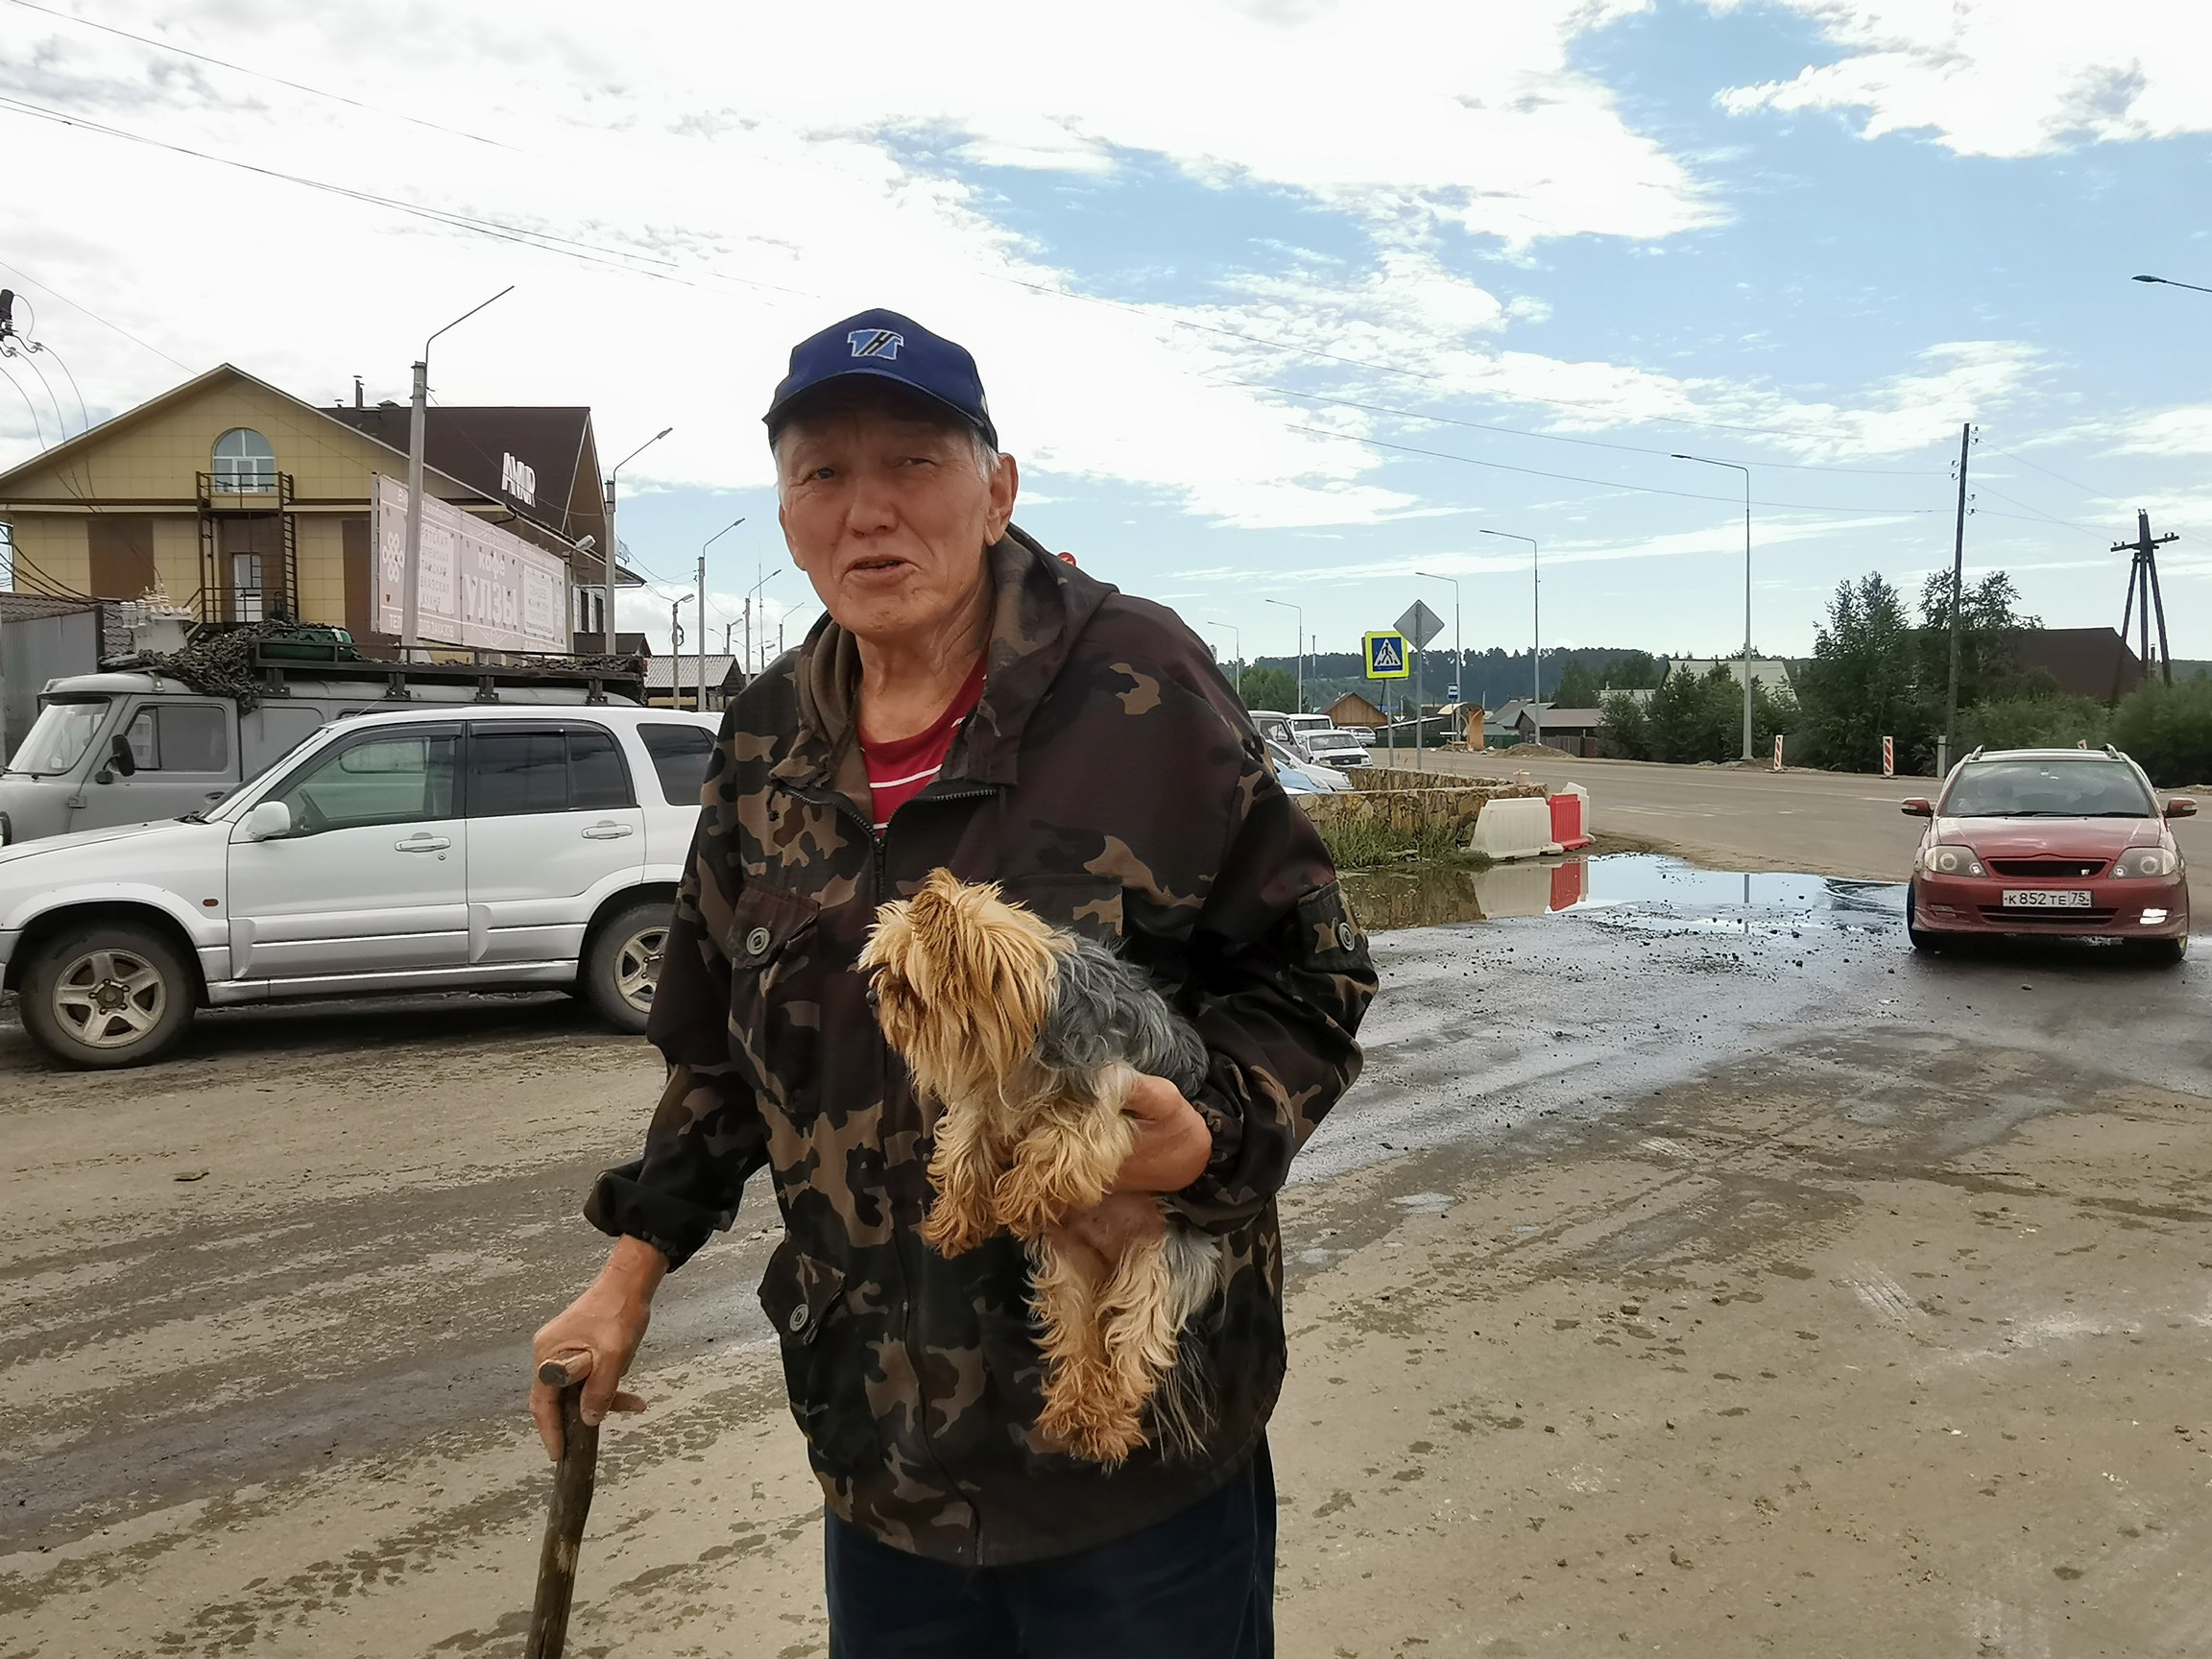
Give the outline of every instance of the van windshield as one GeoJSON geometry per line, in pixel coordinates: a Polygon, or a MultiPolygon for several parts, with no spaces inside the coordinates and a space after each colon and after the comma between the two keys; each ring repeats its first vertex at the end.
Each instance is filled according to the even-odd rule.
{"type": "Polygon", "coordinates": [[[50,702],[42,710],[7,765],[8,772],[55,777],[72,770],[81,760],[108,717],[109,700],[106,698],[50,702]]]}

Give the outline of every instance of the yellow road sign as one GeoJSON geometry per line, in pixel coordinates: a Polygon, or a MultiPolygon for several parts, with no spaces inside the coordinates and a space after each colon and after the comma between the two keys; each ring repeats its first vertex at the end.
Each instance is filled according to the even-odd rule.
{"type": "Polygon", "coordinates": [[[1411,673],[1410,655],[1405,636],[1395,631],[1369,632],[1362,637],[1366,677],[1370,679],[1408,679],[1411,673]]]}

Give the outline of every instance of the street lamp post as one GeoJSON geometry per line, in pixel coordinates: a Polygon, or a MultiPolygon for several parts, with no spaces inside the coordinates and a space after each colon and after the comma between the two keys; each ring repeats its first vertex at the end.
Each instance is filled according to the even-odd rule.
{"type": "Polygon", "coordinates": [[[1541,743],[1541,637],[1540,548],[1534,538],[1480,527],[1478,533],[1526,542],[1531,550],[1532,637],[1532,694],[1530,708],[1531,730],[1534,741],[1541,743]]]}
{"type": "Polygon", "coordinates": [[[1303,697],[1304,637],[1301,608],[1294,604],[1270,597],[1264,602],[1293,610],[1297,632],[1295,638],[1298,647],[1297,656],[1297,712],[1304,713],[1303,697]]]}
{"type": "Polygon", "coordinates": [[[2137,275],[2131,279],[2140,282],[2175,286],[2205,293],[2212,293],[2212,288],[2150,275],[2137,275]]]}
{"type": "Polygon", "coordinates": [[[1463,645],[1460,629],[1460,610],[1459,584],[1457,579],[1416,570],[1416,577],[1449,583],[1455,589],[1454,612],[1455,664],[1455,703],[1464,704],[1465,700],[1463,645]]]}
{"type": "Polygon", "coordinates": [[[700,633],[697,660],[696,709],[702,712],[707,711],[707,694],[705,682],[707,650],[706,601],[706,551],[715,541],[746,521],[742,516],[709,538],[702,545],[697,570],[700,633]]]}
{"type": "Polygon", "coordinates": [[[1671,458],[1736,469],[1743,474],[1744,487],[1744,542],[1745,564],[1743,669],[1743,759],[1747,762],[1753,759],[1752,555],[1751,525],[1751,470],[1744,465],[1676,452],[1671,458]]]}
{"type": "Polygon", "coordinates": [[[1233,647],[1238,667],[1236,682],[1236,688],[1240,701],[1243,695],[1241,682],[1244,667],[1240,643],[1240,631],[1237,625],[1219,621],[1209,621],[1208,625],[1216,628],[1225,628],[1232,634],[1233,647]]]}
{"type": "MultiPolygon", "coordinates": [[[[747,674],[753,673],[753,634],[752,621],[758,597],[766,583],[775,579],[781,573],[781,569],[770,571],[759,579],[749,591],[744,605],[745,645],[747,674]]],[[[764,613],[761,622],[761,637],[763,664],[766,655],[766,637],[764,613]]]]}
{"type": "Polygon", "coordinates": [[[402,585],[401,661],[413,661],[418,646],[421,517],[427,393],[427,361],[432,342],[515,289],[512,284],[426,337],[421,357],[412,365],[413,379],[408,463],[408,498],[404,550],[405,563],[402,585]]]}
{"type": "Polygon", "coordinates": [[[604,486],[604,515],[606,521],[607,544],[602,551],[602,582],[603,593],[600,616],[601,650],[612,654],[613,582],[612,562],[618,552],[617,517],[618,479],[621,469],[642,452],[670,434],[674,428],[667,425],[627,455],[611,469],[604,486]]]}

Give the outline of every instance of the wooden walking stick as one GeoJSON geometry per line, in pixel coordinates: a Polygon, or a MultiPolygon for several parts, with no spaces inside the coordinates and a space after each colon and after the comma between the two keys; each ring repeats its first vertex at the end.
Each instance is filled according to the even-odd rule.
{"type": "Polygon", "coordinates": [[[538,1381],[560,1390],[564,1446],[557,1466],[524,1659],[562,1659],[582,1537],[594,1488],[599,1428],[584,1423],[581,1412],[582,1385],[590,1369],[591,1358],[588,1351],[549,1358],[539,1367],[538,1381]]]}

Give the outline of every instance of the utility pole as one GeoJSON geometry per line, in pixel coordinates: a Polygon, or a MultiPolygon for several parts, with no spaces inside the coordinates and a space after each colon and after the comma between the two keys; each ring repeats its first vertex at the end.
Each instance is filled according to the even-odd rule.
{"type": "Polygon", "coordinates": [[[1942,746],[1937,756],[1936,772],[1938,781],[1947,775],[1950,756],[1956,749],[1956,728],[1960,670],[1963,535],[1968,497],[1967,483],[1969,455],[1973,430],[1971,421],[1962,424],[1954,556],[1954,567],[1950,601],[1948,690],[1942,746]]]}
{"type": "MultiPolygon", "coordinates": [[[[2141,595],[2139,658],[2148,670],[2152,613],[2155,608],[2158,636],[2158,662],[2163,682],[2170,686],[2172,678],[2162,595],[2155,565],[2155,547],[2178,541],[2176,532],[2152,538],[2146,510],[2138,509],[2138,537],[2135,541],[2114,543],[2111,551],[2132,553],[2128,602],[2121,631],[2123,646],[2132,617],[2136,614],[2137,595],[2141,595]]],[[[2120,663],[2116,661],[2114,697],[2119,695],[2120,663]]]]}
{"type": "Polygon", "coordinates": [[[706,668],[707,661],[706,585],[706,560],[703,552],[698,558],[696,575],[698,614],[700,621],[697,655],[696,710],[702,712],[707,711],[706,668]]]}
{"type": "Polygon", "coordinates": [[[1743,730],[1742,759],[1748,763],[1753,757],[1752,560],[1752,482],[1750,469],[1744,465],[1677,452],[1671,458],[1735,469],[1743,474],[1744,493],[1743,521],[1744,531],[1744,617],[1743,730]]]}

